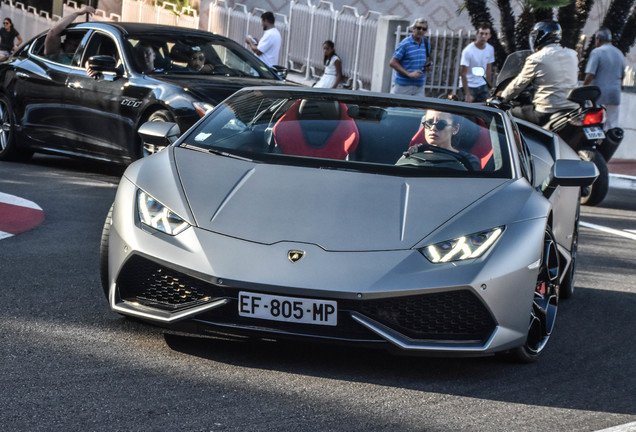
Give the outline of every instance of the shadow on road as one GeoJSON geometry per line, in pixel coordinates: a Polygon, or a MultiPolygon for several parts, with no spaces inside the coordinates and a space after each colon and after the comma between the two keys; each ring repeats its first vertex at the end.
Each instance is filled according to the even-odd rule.
{"type": "Polygon", "coordinates": [[[397,356],[382,350],[297,342],[280,342],[256,340],[243,341],[196,337],[166,333],[164,337],[171,348],[182,353],[224,363],[250,368],[267,369],[339,380],[361,382],[428,392],[446,393],[475,398],[562,408],[632,414],[636,412],[633,403],[635,349],[631,332],[624,330],[636,328],[633,311],[636,307],[636,295],[578,287],[573,299],[561,303],[555,333],[540,361],[529,365],[516,364],[500,356],[473,358],[437,358],[397,356]]]}

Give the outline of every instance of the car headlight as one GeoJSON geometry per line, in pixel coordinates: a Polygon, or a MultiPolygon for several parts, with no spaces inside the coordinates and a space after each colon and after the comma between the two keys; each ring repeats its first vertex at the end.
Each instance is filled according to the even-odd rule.
{"type": "Polygon", "coordinates": [[[192,102],[192,104],[197,112],[201,117],[205,116],[205,114],[214,108],[214,105],[206,102],[192,102]]]}
{"type": "Polygon", "coordinates": [[[434,263],[442,263],[465,260],[479,257],[487,251],[497,240],[503,231],[504,227],[502,226],[471,234],[446,241],[427,246],[418,250],[431,262],[434,263]]]}
{"type": "Polygon", "coordinates": [[[140,189],[137,194],[137,205],[139,217],[142,223],[170,235],[176,235],[182,232],[190,226],[187,222],[175,214],[162,204],[140,189]]]}

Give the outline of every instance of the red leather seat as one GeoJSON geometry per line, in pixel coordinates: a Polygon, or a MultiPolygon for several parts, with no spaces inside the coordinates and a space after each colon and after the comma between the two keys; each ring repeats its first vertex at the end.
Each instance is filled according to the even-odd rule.
{"type": "Polygon", "coordinates": [[[359,140],[359,132],[355,122],[347,113],[347,106],[343,103],[331,101],[298,100],[292,104],[288,111],[279,119],[273,129],[274,142],[280,149],[283,154],[301,156],[337,159],[344,159],[357,148],[359,140]]]}

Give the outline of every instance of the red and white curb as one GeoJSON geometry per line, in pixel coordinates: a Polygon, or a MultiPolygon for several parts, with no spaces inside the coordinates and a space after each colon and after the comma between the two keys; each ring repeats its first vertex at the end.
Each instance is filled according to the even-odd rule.
{"type": "Polygon", "coordinates": [[[33,228],[44,221],[44,212],[37,204],[22,198],[0,192],[0,240],[23,232],[33,228]]]}

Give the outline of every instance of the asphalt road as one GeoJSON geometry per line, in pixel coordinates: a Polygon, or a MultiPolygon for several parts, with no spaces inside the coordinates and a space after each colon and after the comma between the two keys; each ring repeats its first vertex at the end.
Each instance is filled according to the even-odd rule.
{"type": "MultiPolygon", "coordinates": [[[[123,318],[109,310],[98,280],[98,248],[103,220],[112,201],[121,169],[58,158],[36,156],[32,164],[0,163],[0,191],[36,202],[45,212],[45,221],[34,229],[0,241],[0,431],[107,430],[268,431],[272,430],[371,431],[381,430],[464,431],[591,431],[636,421],[636,343],[636,294],[634,270],[636,239],[582,227],[576,289],[573,299],[561,303],[555,332],[541,360],[536,364],[518,365],[499,358],[445,359],[394,356],[386,352],[337,346],[264,342],[246,342],[167,335],[160,329],[123,318]]],[[[613,189],[601,207],[583,209],[582,221],[621,230],[636,230],[636,191],[613,189]]]]}

